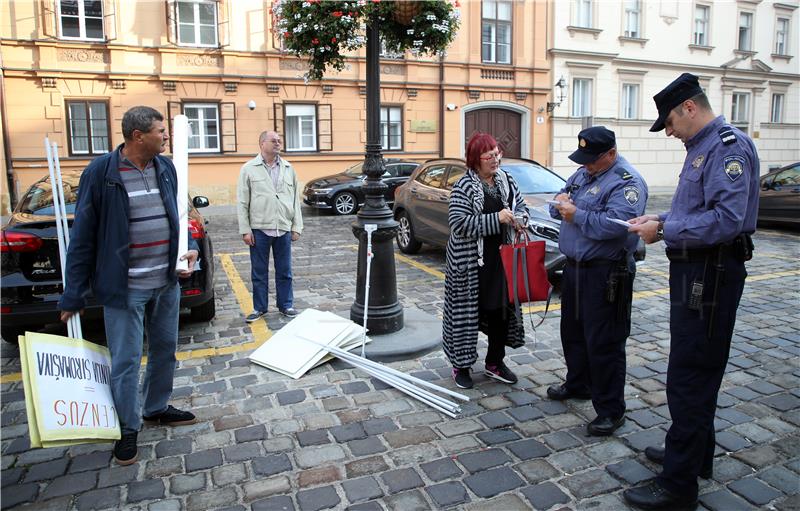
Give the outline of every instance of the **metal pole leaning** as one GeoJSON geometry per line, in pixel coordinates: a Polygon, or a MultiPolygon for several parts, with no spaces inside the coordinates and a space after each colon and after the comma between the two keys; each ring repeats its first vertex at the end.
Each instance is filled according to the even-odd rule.
{"type": "Polygon", "coordinates": [[[365,305],[363,323],[363,333],[361,349],[361,357],[366,358],[365,353],[365,349],[367,330],[367,324],[369,304],[370,276],[371,262],[373,258],[372,247],[372,233],[377,230],[377,224],[365,224],[364,228],[366,233],[367,239],[366,264],[365,293],[364,303],[365,305]]]}
{"type": "MultiPolygon", "coordinates": [[[[67,217],[62,174],[60,166],[60,159],[58,155],[58,146],[56,142],[52,142],[52,155],[57,184],[55,194],[58,198],[58,208],[60,212],[60,219],[64,241],[64,261],[62,264],[62,276],[65,271],[66,265],[66,257],[70,242],[69,226],[67,217]]],[[[72,325],[72,337],[82,339],[82,326],[79,314],[73,314],[69,320],[72,325]]],[[[57,216],[57,222],[59,221],[57,216]]]]}

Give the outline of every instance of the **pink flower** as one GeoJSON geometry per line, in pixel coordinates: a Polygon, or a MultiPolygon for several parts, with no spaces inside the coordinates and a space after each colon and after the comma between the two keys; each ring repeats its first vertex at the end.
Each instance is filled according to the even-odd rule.
{"type": "Polygon", "coordinates": [[[318,45],[319,43],[319,39],[316,38],[312,38],[311,42],[313,43],[311,44],[318,45]]]}

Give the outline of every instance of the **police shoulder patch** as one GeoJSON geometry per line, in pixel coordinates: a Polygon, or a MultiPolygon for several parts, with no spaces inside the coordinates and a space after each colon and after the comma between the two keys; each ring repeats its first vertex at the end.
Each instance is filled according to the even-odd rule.
{"type": "Polygon", "coordinates": [[[732,155],[724,158],[723,162],[724,164],[724,170],[726,174],[730,179],[733,182],[743,174],[745,166],[745,161],[744,157],[737,155],[732,155]]]}
{"type": "Polygon", "coordinates": [[[621,177],[621,179],[625,180],[629,180],[633,178],[633,175],[629,173],[626,169],[620,168],[616,169],[615,168],[615,173],[621,177]]]}
{"type": "Polygon", "coordinates": [[[732,127],[725,125],[718,130],[718,133],[724,145],[728,145],[733,144],[736,140],[736,136],[734,132],[732,127]]]}
{"type": "Polygon", "coordinates": [[[640,192],[636,186],[631,185],[624,187],[623,192],[624,197],[627,202],[632,206],[638,203],[640,196],[640,192]]]}

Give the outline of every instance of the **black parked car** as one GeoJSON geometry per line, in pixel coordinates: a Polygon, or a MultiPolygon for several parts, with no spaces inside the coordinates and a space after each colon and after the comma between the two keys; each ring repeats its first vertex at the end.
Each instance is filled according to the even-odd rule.
{"type": "MultiPolygon", "coordinates": [[[[435,159],[422,164],[407,183],[397,189],[394,215],[399,224],[396,242],[401,251],[408,254],[416,253],[424,242],[439,247],[446,246],[449,236],[448,213],[449,196],[453,186],[465,173],[466,165],[463,159],[435,159]]],[[[545,266],[551,279],[563,271],[567,259],[559,252],[558,243],[561,222],[550,217],[547,201],[563,188],[566,180],[533,160],[503,158],[501,168],[513,176],[530,211],[529,228],[532,240],[545,240],[545,266]]],[[[644,259],[644,244],[640,242],[635,257],[637,261],[644,259]]]]}
{"type": "MultiPolygon", "coordinates": [[[[306,186],[303,193],[303,202],[310,206],[323,209],[332,209],[336,214],[346,215],[355,213],[365,200],[362,185],[363,181],[366,177],[363,173],[363,162],[359,162],[341,173],[312,180],[306,186]]],[[[385,172],[382,178],[388,187],[385,198],[388,203],[394,202],[394,196],[396,188],[406,182],[419,163],[410,160],[390,159],[385,159],[385,172]]]]}
{"type": "MultiPolygon", "coordinates": [[[[37,330],[46,324],[59,322],[57,304],[63,290],[53,203],[49,176],[36,183],[22,196],[9,221],[0,233],[0,251],[2,274],[0,285],[0,334],[4,340],[14,343],[25,330],[37,330]]],[[[208,199],[198,195],[192,201],[189,211],[189,225],[192,236],[199,244],[199,270],[187,279],[181,279],[181,307],[190,309],[194,321],[209,321],[215,314],[213,279],[214,269],[212,244],[205,227],[205,221],[196,208],[208,207],[208,199]]],[[[65,171],[62,176],[68,221],[71,226],[81,171],[65,171]]],[[[90,298],[83,319],[102,318],[102,307],[90,298]]]]}
{"type": "Polygon", "coordinates": [[[784,224],[800,228],[800,161],[771,171],[760,178],[760,193],[758,218],[759,222],[768,223],[784,224]]]}

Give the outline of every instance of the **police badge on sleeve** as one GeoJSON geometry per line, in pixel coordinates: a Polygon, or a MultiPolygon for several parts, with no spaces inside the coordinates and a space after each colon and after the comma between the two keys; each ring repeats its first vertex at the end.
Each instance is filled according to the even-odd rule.
{"type": "Polygon", "coordinates": [[[745,165],[745,160],[742,156],[734,155],[732,156],[728,156],[724,158],[724,170],[725,172],[732,182],[738,178],[743,174],[745,165]]]}
{"type": "Polygon", "coordinates": [[[638,188],[634,186],[628,186],[623,189],[623,193],[626,200],[631,206],[635,205],[639,201],[640,195],[638,188]]]}

